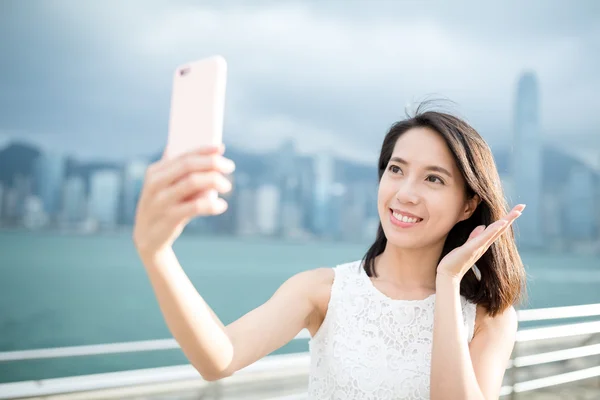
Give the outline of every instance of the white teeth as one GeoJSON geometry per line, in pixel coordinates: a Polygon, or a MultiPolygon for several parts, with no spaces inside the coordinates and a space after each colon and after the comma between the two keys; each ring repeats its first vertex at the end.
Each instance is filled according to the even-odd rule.
{"type": "Polygon", "coordinates": [[[406,223],[415,223],[419,220],[416,218],[412,218],[405,216],[401,215],[400,213],[394,212],[393,213],[394,217],[399,220],[406,223]]]}

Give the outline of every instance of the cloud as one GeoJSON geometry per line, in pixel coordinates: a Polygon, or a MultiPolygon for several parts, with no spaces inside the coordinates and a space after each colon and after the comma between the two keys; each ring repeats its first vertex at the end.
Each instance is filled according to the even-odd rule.
{"type": "Polygon", "coordinates": [[[41,100],[34,99],[40,88],[31,88],[24,79],[11,89],[29,96],[15,96],[20,103],[31,99],[38,117],[36,121],[12,105],[13,115],[6,119],[14,127],[56,132],[65,135],[105,136],[106,145],[88,149],[107,152],[118,139],[120,154],[164,144],[172,69],[183,62],[216,53],[224,54],[229,62],[226,133],[232,141],[249,146],[269,146],[278,140],[292,135],[304,149],[320,140],[348,154],[364,154],[367,158],[375,154],[389,124],[404,116],[405,104],[433,93],[456,100],[459,109],[492,144],[507,144],[512,134],[512,113],[518,75],[529,68],[537,72],[540,84],[543,132],[553,140],[568,137],[584,143],[600,128],[600,117],[595,108],[595,97],[600,87],[600,56],[591,50],[600,43],[600,24],[594,24],[593,1],[577,8],[555,3],[505,3],[501,6],[473,3],[466,7],[456,7],[447,3],[379,2],[374,3],[302,2],[221,3],[171,2],[100,2],[50,1],[35,13],[21,13],[22,31],[35,26],[45,38],[13,39],[13,43],[46,45],[45,60],[54,77],[38,77],[35,83],[42,86],[41,100]],[[48,94],[49,80],[64,88],[60,96],[48,94]]]}

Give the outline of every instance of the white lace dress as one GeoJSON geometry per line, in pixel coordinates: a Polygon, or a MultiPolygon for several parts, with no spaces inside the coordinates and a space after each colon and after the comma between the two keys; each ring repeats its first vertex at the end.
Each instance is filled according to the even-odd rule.
{"type": "MultiPolygon", "coordinates": [[[[312,400],[330,399],[341,400],[359,399],[364,400],[404,399],[411,400],[430,399],[430,375],[435,294],[421,300],[395,300],[388,297],[375,287],[364,270],[360,260],[334,267],[335,275],[327,312],[321,327],[309,343],[311,358],[308,398],[312,400]]],[[[463,318],[465,322],[466,341],[470,342],[473,336],[476,306],[462,297],[463,318]]]]}

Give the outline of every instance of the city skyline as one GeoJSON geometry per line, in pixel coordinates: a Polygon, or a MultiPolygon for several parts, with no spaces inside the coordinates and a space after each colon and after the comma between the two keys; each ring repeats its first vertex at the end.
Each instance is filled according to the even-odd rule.
{"type": "MultiPolygon", "coordinates": [[[[263,235],[290,238],[330,238],[338,240],[363,240],[371,237],[379,222],[376,210],[376,164],[366,165],[339,158],[331,151],[303,154],[298,153],[294,139],[281,144],[279,148],[259,154],[245,152],[234,147],[229,149],[239,167],[233,177],[234,191],[226,196],[231,208],[225,215],[192,220],[187,230],[241,236],[263,235]],[[342,216],[353,214],[351,219],[342,216]]],[[[534,73],[524,73],[516,87],[512,151],[493,149],[508,203],[524,202],[533,207],[531,217],[518,223],[518,242],[526,248],[562,247],[578,242],[594,245],[594,239],[600,244],[600,215],[594,216],[594,205],[600,195],[600,175],[587,165],[544,143],[539,131],[538,86],[534,73]],[[578,207],[570,207],[570,201],[577,201],[578,207]]],[[[138,196],[143,184],[145,168],[160,157],[161,151],[116,163],[96,163],[79,159],[67,159],[66,155],[47,153],[25,145],[20,156],[14,154],[7,159],[24,161],[23,154],[28,154],[31,172],[12,176],[13,185],[7,184],[10,179],[4,173],[0,175],[0,222],[37,229],[51,227],[76,227],[83,234],[132,225],[138,196]]],[[[2,157],[7,148],[0,150],[0,160],[4,172],[8,171],[6,161],[2,157]]]]}
{"type": "Polygon", "coordinates": [[[600,169],[600,116],[595,110],[596,94],[600,89],[598,48],[600,31],[593,17],[596,3],[583,1],[573,8],[560,2],[503,2],[502,6],[478,3],[462,9],[443,2],[425,4],[382,2],[368,9],[352,3],[343,7],[308,1],[265,2],[251,6],[238,2],[192,4],[186,1],[140,3],[136,1],[98,4],[63,0],[30,3],[6,0],[0,14],[0,31],[7,39],[0,47],[9,63],[0,66],[0,142],[16,139],[32,140],[47,150],[60,150],[86,158],[123,159],[153,151],[165,144],[172,71],[178,64],[221,52],[230,62],[224,138],[247,151],[278,147],[283,140],[294,138],[300,151],[308,153],[334,147],[345,157],[367,161],[376,158],[379,142],[388,126],[403,116],[405,107],[429,95],[450,99],[492,146],[510,146],[513,90],[522,71],[536,71],[540,84],[540,130],[546,141],[600,169]]]}

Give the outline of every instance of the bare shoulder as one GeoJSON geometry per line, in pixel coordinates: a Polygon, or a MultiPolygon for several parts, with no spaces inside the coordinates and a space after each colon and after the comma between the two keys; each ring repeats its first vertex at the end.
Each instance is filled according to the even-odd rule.
{"type": "Polygon", "coordinates": [[[299,283],[313,283],[315,284],[327,282],[333,283],[334,273],[333,268],[325,267],[316,268],[307,270],[297,273],[290,278],[294,280],[299,283]]]}
{"type": "Polygon", "coordinates": [[[332,268],[321,267],[304,271],[297,273],[288,279],[282,286],[285,286],[291,290],[306,293],[313,293],[322,286],[331,286],[334,278],[334,272],[332,268]]]}
{"type": "Polygon", "coordinates": [[[334,272],[333,268],[329,267],[320,267],[307,271],[311,276],[315,284],[321,284],[332,285],[334,278],[334,272]]]}
{"type": "Polygon", "coordinates": [[[484,307],[478,304],[477,308],[475,324],[475,334],[484,332],[488,332],[494,335],[509,336],[513,336],[516,334],[518,327],[518,317],[515,309],[512,305],[502,312],[492,317],[484,307]]]}
{"type": "Polygon", "coordinates": [[[323,286],[329,289],[333,283],[335,273],[334,272],[333,268],[327,267],[321,267],[319,268],[312,269],[304,272],[309,276],[308,280],[309,279],[314,286],[314,287],[323,286]]]}
{"type": "Polygon", "coordinates": [[[331,289],[335,275],[333,268],[321,267],[301,272],[298,276],[299,279],[308,291],[310,295],[309,296],[312,302],[319,311],[326,311],[327,305],[329,301],[331,289]]]}
{"type": "Polygon", "coordinates": [[[332,268],[320,267],[296,273],[285,281],[278,290],[275,296],[280,295],[286,297],[292,297],[297,299],[305,299],[310,301],[314,313],[320,314],[323,310],[323,304],[326,309],[329,299],[329,295],[334,277],[334,272],[332,268]]]}

